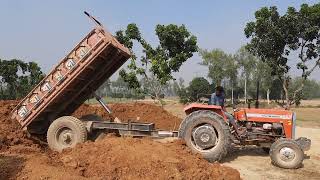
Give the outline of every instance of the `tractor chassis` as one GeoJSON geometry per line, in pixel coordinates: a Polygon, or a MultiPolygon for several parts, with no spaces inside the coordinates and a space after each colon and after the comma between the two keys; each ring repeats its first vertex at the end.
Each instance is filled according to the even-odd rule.
{"type": "Polygon", "coordinates": [[[125,123],[121,122],[98,121],[87,121],[87,123],[86,127],[88,132],[92,132],[96,130],[118,130],[120,135],[123,136],[143,137],[150,136],[156,138],[175,137],[179,136],[177,131],[168,131],[156,130],[155,127],[154,123],[145,123],[135,122],[129,121],[125,123]]]}
{"type": "MultiPolygon", "coordinates": [[[[127,122],[121,122],[99,121],[87,121],[86,126],[87,130],[89,133],[95,130],[118,130],[120,135],[122,136],[126,136],[141,137],[150,136],[156,138],[174,137],[178,137],[178,131],[167,131],[157,130],[155,129],[155,125],[156,124],[152,123],[134,122],[130,120],[127,122]]],[[[103,100],[102,98],[95,93],[92,94],[95,98],[104,109],[107,113],[112,114],[111,110],[108,106],[103,100]]]]}

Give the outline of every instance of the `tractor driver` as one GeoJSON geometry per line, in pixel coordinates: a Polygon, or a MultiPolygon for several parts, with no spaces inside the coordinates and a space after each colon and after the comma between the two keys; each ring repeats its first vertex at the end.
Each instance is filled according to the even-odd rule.
{"type": "Polygon", "coordinates": [[[222,107],[222,109],[224,112],[229,121],[229,123],[233,126],[236,131],[238,135],[242,135],[245,131],[246,130],[239,130],[238,125],[237,125],[233,116],[233,115],[227,112],[225,107],[224,104],[225,98],[225,94],[224,90],[222,86],[217,86],[215,90],[215,93],[212,94],[210,99],[209,101],[209,105],[217,105],[222,107]]]}

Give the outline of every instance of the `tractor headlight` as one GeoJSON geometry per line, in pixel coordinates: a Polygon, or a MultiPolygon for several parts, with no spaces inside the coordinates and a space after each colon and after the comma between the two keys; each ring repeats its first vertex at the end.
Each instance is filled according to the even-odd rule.
{"type": "Polygon", "coordinates": [[[293,112],[292,119],[292,139],[295,139],[296,123],[296,114],[297,113],[293,112]]]}

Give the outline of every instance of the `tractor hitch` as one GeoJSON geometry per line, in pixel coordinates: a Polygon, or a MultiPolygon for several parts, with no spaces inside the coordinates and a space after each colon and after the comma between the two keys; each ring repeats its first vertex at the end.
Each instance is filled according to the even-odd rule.
{"type": "Polygon", "coordinates": [[[311,140],[305,137],[298,137],[300,138],[294,140],[299,144],[299,145],[303,151],[307,151],[310,150],[311,144],[311,140]]]}

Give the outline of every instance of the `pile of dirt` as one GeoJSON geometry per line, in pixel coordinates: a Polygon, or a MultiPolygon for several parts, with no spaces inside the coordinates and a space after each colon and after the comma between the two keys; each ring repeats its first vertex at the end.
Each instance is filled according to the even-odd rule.
{"type": "Polygon", "coordinates": [[[110,136],[96,142],[87,142],[76,146],[76,148],[65,150],[59,155],[62,163],[67,167],[77,170],[79,174],[85,177],[116,179],[201,179],[240,179],[240,175],[238,171],[229,167],[223,166],[217,163],[211,164],[199,156],[191,153],[187,147],[180,141],[176,141],[169,143],[162,143],[154,141],[150,139],[125,138],[113,137],[110,136]]]}
{"type": "Polygon", "coordinates": [[[21,127],[16,120],[13,120],[9,117],[11,117],[11,112],[18,103],[18,101],[11,100],[3,101],[1,99],[0,104],[0,152],[7,150],[10,146],[17,146],[18,150],[20,145],[37,148],[38,146],[37,144],[33,143],[34,142],[27,137],[27,133],[22,130],[21,127]]]}
{"type": "MultiPolygon", "coordinates": [[[[0,177],[6,177],[10,178],[21,177],[25,179],[36,177],[59,179],[62,177],[77,177],[74,179],[79,179],[87,177],[101,179],[171,179],[240,179],[239,171],[221,165],[217,163],[211,164],[199,156],[190,152],[189,148],[181,142],[177,141],[170,143],[160,143],[147,138],[140,139],[108,136],[98,141],[79,144],[75,148],[65,150],[60,154],[49,151],[32,138],[25,132],[20,127],[19,123],[10,118],[12,109],[17,105],[18,101],[0,101],[0,177]],[[13,166],[6,166],[9,162],[13,166]],[[41,156],[45,161],[40,158],[41,156]]],[[[181,120],[159,107],[151,104],[137,103],[131,103],[127,104],[112,104],[113,116],[117,117],[123,121],[131,120],[143,122],[153,122],[161,129],[177,129],[181,120]]],[[[113,118],[99,106],[83,104],[73,115],[80,117],[89,114],[95,114],[99,115],[105,119],[113,118]]]]}
{"type": "Polygon", "coordinates": [[[129,120],[137,122],[146,122],[155,123],[156,127],[157,128],[165,130],[177,130],[182,120],[179,118],[169,113],[161,107],[153,104],[134,102],[136,103],[120,103],[110,104],[110,109],[111,107],[113,117],[106,113],[104,109],[99,105],[92,105],[84,104],[77,109],[73,114],[75,116],[79,118],[85,115],[90,114],[95,114],[100,116],[104,119],[109,120],[107,119],[112,119],[115,117],[119,118],[121,121],[126,122],[129,120]]]}

